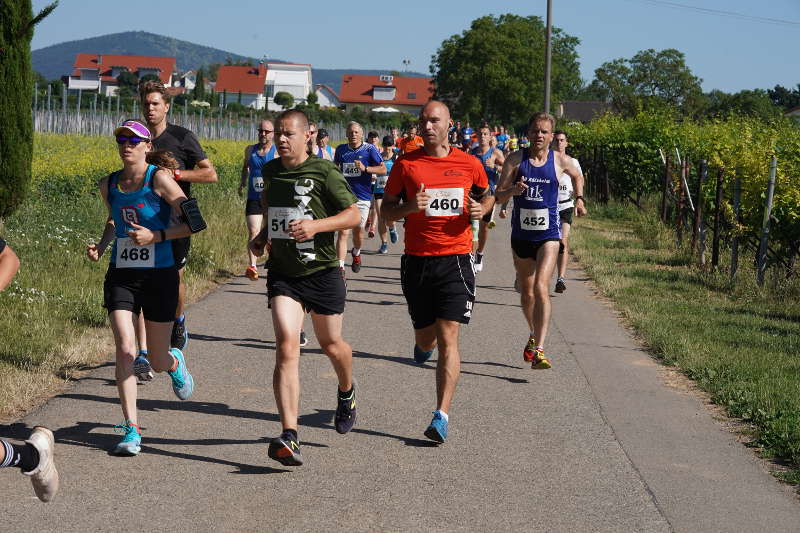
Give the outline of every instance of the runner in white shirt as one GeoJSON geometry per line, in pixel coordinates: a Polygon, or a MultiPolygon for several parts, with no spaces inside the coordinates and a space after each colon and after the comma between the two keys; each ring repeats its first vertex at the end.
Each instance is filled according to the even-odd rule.
{"type": "MultiPolygon", "coordinates": [[[[559,177],[558,207],[561,222],[562,234],[557,264],[557,281],[555,287],[555,292],[562,293],[566,290],[565,278],[569,255],[569,238],[573,215],[574,207],[572,178],[563,172],[559,177]]],[[[566,154],[566,149],[569,145],[566,133],[561,130],[554,131],[553,150],[562,154],[566,154]]],[[[582,174],[581,168],[577,159],[571,158],[576,169],[582,174]]]]}

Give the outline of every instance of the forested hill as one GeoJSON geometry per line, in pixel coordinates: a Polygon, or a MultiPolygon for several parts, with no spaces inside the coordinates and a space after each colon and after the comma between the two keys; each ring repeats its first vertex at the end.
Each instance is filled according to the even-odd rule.
{"type": "MultiPolygon", "coordinates": [[[[213,63],[224,63],[229,58],[234,61],[249,60],[257,63],[258,58],[251,58],[218,49],[143,31],[132,31],[105,35],[61,43],[32,51],[32,68],[48,79],[56,79],[71,73],[75,58],[77,53],[93,53],[150,56],[176,56],[178,70],[183,71],[209,65],[213,63]]],[[[291,58],[298,63],[312,63],[312,75],[314,84],[325,84],[339,92],[343,73],[372,74],[388,74],[386,70],[342,69],[325,69],[313,68],[313,58],[291,58]]],[[[409,72],[409,76],[424,76],[428,74],[409,72]]],[[[277,58],[270,61],[282,61],[277,58]]]]}

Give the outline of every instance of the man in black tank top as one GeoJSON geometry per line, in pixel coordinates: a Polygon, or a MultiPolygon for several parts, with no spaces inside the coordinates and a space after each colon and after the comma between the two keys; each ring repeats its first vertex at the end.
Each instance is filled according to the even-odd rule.
{"type": "MultiPolygon", "coordinates": [[[[190,130],[167,122],[166,118],[170,107],[171,97],[164,85],[158,81],[147,81],[138,88],[145,121],[153,136],[153,150],[165,150],[172,153],[179,165],[179,169],[174,171],[174,177],[187,197],[191,197],[191,183],[216,183],[218,179],[216,170],[201,147],[197,138],[190,130]]],[[[185,292],[184,271],[187,262],[190,245],[190,237],[172,240],[173,255],[178,269],[180,280],[178,305],[176,310],[171,341],[171,346],[183,350],[188,342],[188,333],[185,326],[184,307],[185,292]]],[[[140,354],[135,363],[135,373],[141,379],[146,380],[150,371],[146,356],[147,352],[143,321],[140,314],[140,323],[137,329],[137,336],[139,340],[140,354]]]]}

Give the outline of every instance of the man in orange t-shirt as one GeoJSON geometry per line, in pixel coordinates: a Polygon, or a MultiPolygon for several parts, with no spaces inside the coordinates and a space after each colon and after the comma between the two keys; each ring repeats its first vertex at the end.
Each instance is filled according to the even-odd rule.
{"type": "Polygon", "coordinates": [[[397,144],[402,154],[407,154],[423,146],[423,139],[418,134],[417,126],[412,124],[408,129],[405,135],[397,144]]]}
{"type": "Polygon", "coordinates": [[[493,196],[488,195],[488,178],[479,160],[449,145],[448,131],[452,124],[448,107],[439,101],[430,101],[421,111],[419,120],[423,135],[423,147],[403,156],[395,162],[385,188],[381,214],[389,222],[405,218],[405,252],[401,260],[401,283],[415,332],[414,360],[421,365],[428,360],[437,346],[439,351],[436,376],[437,388],[437,406],[431,423],[423,434],[432,440],[442,444],[447,436],[448,414],[460,372],[458,341],[460,324],[468,324],[475,299],[475,278],[471,250],[472,246],[471,221],[479,219],[493,207],[493,196]]]}

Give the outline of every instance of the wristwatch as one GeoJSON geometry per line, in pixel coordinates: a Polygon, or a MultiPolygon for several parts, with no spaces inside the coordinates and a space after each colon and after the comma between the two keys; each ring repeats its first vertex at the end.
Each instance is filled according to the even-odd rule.
{"type": "Polygon", "coordinates": [[[585,203],[585,200],[583,196],[576,196],[574,201],[581,200],[585,203]]]}
{"type": "Polygon", "coordinates": [[[181,173],[180,169],[174,169],[173,173],[174,175],[174,179],[177,181],[181,179],[181,173]]]}

